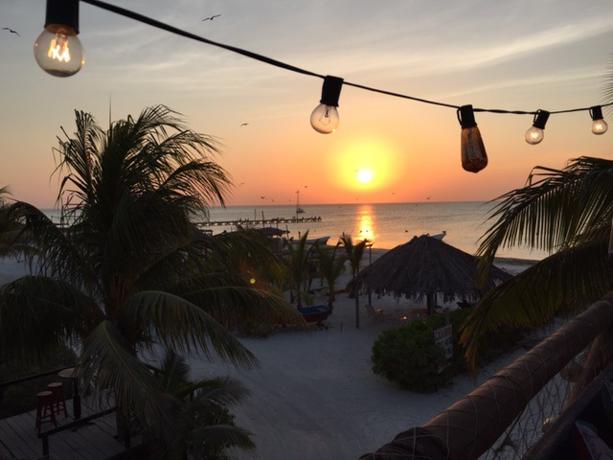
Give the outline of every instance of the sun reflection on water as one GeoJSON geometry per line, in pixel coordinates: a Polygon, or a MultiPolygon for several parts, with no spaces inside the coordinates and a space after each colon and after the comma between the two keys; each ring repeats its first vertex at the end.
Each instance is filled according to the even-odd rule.
{"type": "Polygon", "coordinates": [[[363,205],[358,209],[356,224],[357,231],[355,239],[359,241],[366,239],[373,243],[374,243],[376,239],[375,216],[373,206],[369,205],[363,205]]]}

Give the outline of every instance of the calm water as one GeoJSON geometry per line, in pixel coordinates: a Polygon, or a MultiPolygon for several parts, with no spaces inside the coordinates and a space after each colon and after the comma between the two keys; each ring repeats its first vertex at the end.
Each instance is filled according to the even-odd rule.
{"type": "MultiPolygon", "coordinates": [[[[348,204],[302,205],[305,212],[298,217],[321,217],[321,221],[314,222],[279,224],[280,229],[289,230],[289,235],[295,238],[309,230],[309,238],[330,236],[329,243],[334,244],[343,233],[351,235],[354,240],[368,239],[373,241],[373,247],[389,249],[406,242],[416,235],[428,234],[433,235],[446,231],[445,242],[472,254],[476,252],[479,239],[494,222],[486,222],[488,213],[494,205],[486,202],[422,202],[418,203],[348,204]]],[[[230,206],[226,208],[212,207],[210,215],[210,221],[226,221],[242,219],[283,218],[291,218],[295,216],[295,205],[268,205],[264,206],[230,206]]],[[[528,248],[515,248],[499,252],[498,256],[531,259],[540,259],[548,255],[540,251],[533,251],[528,248]]],[[[210,226],[214,233],[234,230],[232,226],[210,226]]],[[[52,210],[43,210],[55,221],[59,220],[59,212],[52,210]]]]}
{"type": "MultiPolygon", "coordinates": [[[[343,233],[351,235],[354,240],[368,239],[372,241],[374,247],[389,249],[408,241],[414,236],[428,233],[434,235],[447,231],[444,241],[469,253],[474,254],[478,246],[477,241],[494,222],[486,223],[486,217],[494,204],[483,202],[424,202],[420,203],[352,204],[306,205],[302,206],[306,213],[298,216],[310,217],[317,216],[321,217],[321,222],[279,224],[281,229],[290,231],[290,236],[297,237],[308,229],[310,238],[330,236],[329,243],[334,244],[343,233]]],[[[243,219],[252,219],[290,218],[295,216],[295,205],[269,205],[267,206],[231,206],[225,209],[213,208],[210,216],[212,221],[243,219]]],[[[498,253],[500,256],[533,259],[541,259],[548,254],[524,248],[515,248],[498,253]]],[[[212,226],[214,233],[233,229],[229,227],[212,226]]]]}

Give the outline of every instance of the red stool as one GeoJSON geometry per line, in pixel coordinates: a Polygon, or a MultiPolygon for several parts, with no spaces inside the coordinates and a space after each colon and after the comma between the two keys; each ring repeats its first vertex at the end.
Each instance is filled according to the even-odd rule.
{"type": "Polygon", "coordinates": [[[40,430],[42,423],[46,422],[50,422],[57,426],[57,421],[55,417],[55,412],[53,406],[54,399],[52,391],[44,391],[37,393],[37,403],[36,428],[40,435],[40,430]]]}
{"type": "Polygon", "coordinates": [[[58,382],[54,382],[47,385],[47,390],[52,391],[53,403],[53,410],[55,414],[59,414],[63,411],[66,418],[68,416],[65,401],[63,390],[63,384],[58,382]]]}

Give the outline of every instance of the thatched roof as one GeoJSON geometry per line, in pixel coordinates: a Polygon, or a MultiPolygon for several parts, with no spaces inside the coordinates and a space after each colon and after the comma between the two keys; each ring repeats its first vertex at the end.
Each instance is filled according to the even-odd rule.
{"type": "Polygon", "coordinates": [[[490,274],[484,286],[478,286],[476,282],[476,274],[477,258],[440,240],[426,235],[422,235],[385,253],[376,261],[361,271],[346,287],[349,292],[353,291],[356,282],[360,282],[360,288],[368,293],[373,292],[377,294],[390,294],[395,297],[420,298],[425,295],[442,293],[446,302],[458,298],[467,299],[476,299],[499,283],[511,277],[508,273],[496,267],[491,267],[490,274]]]}

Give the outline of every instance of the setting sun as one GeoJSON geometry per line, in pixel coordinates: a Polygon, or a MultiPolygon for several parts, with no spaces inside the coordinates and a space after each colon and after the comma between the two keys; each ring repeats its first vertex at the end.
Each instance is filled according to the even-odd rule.
{"type": "Polygon", "coordinates": [[[361,169],[356,171],[356,175],[358,182],[363,183],[363,184],[371,182],[373,177],[372,171],[367,169],[361,169]]]}

